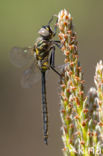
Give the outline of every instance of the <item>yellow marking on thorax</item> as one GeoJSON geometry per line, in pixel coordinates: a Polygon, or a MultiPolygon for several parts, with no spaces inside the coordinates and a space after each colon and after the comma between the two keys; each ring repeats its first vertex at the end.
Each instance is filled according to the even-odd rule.
{"type": "Polygon", "coordinates": [[[39,51],[36,47],[36,53],[37,59],[42,60],[42,57],[39,55],[39,51]]]}
{"type": "Polygon", "coordinates": [[[36,49],[36,54],[38,57],[39,52],[37,48],[36,49]]]}

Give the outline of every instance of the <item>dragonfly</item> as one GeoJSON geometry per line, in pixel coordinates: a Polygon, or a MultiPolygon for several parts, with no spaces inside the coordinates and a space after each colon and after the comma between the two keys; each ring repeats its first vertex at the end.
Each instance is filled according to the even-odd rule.
{"type": "Polygon", "coordinates": [[[56,46],[60,48],[60,41],[58,40],[53,40],[54,36],[55,36],[57,31],[57,27],[55,23],[54,30],[54,32],[52,29],[50,25],[53,20],[53,16],[49,21],[47,25],[42,26],[38,32],[39,36],[36,40],[32,48],[30,47],[20,48],[22,47],[13,47],[10,52],[10,57],[12,64],[13,64],[18,67],[30,66],[24,71],[21,83],[24,88],[29,88],[41,78],[42,90],[42,105],[43,121],[44,139],[44,143],[47,144],[48,144],[48,113],[46,95],[46,80],[45,75],[46,77],[46,72],[51,69],[55,72],[60,76],[62,75],[56,70],[55,65],[55,50],[56,46]]]}

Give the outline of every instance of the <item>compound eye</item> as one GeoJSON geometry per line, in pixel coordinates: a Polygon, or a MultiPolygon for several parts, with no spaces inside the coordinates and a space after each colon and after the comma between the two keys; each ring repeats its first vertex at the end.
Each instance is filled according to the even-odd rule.
{"type": "Polygon", "coordinates": [[[38,32],[40,35],[45,37],[49,36],[49,31],[47,29],[43,28],[41,28],[38,32]]]}

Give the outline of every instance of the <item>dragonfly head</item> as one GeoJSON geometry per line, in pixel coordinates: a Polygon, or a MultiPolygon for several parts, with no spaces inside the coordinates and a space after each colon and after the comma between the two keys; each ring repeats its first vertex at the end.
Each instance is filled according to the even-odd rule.
{"type": "Polygon", "coordinates": [[[49,25],[44,25],[46,26],[42,26],[42,27],[38,32],[40,35],[41,36],[45,39],[49,39],[53,38],[54,34],[54,33],[49,25]]]}

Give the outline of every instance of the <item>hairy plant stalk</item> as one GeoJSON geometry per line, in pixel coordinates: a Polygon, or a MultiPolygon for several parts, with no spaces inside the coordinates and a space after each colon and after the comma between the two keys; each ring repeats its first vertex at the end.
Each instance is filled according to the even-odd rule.
{"type": "Polygon", "coordinates": [[[84,128],[85,136],[84,134],[85,138],[84,137],[85,145],[85,149],[88,153],[88,155],[93,156],[97,155],[99,152],[99,150],[97,146],[97,132],[96,132],[98,128],[98,124],[100,120],[99,115],[99,105],[97,93],[96,89],[92,87],[88,92],[87,98],[83,105],[83,109],[81,118],[82,118],[84,128]]]}
{"type": "Polygon", "coordinates": [[[100,121],[99,119],[97,130],[96,129],[97,135],[97,139],[98,145],[97,143],[97,148],[101,149],[101,155],[99,156],[103,156],[103,64],[101,60],[99,61],[101,62],[97,63],[96,70],[94,78],[95,86],[96,84],[98,98],[99,108],[99,117],[100,121]]]}
{"type": "Polygon", "coordinates": [[[78,60],[78,50],[77,43],[76,34],[73,29],[72,19],[71,14],[64,9],[65,10],[60,11],[58,15],[58,24],[57,24],[60,31],[59,36],[61,43],[62,47],[62,51],[65,56],[65,66],[63,72],[63,78],[61,81],[61,104],[60,113],[62,121],[62,131],[63,133],[62,138],[64,145],[64,149],[63,149],[65,156],[72,155],[78,155],[78,156],[82,155],[81,151],[84,151],[84,144],[82,130],[81,113],[83,106],[83,94],[84,96],[83,85],[84,81],[82,80],[82,76],[80,64],[78,60]]]}
{"type": "Polygon", "coordinates": [[[94,80],[97,90],[97,93],[99,98],[99,102],[101,110],[101,114],[100,114],[102,122],[103,122],[103,112],[102,114],[103,110],[103,64],[101,60],[99,63],[97,63],[95,75],[94,80]]]}
{"type": "Polygon", "coordinates": [[[98,148],[103,149],[102,145],[103,141],[102,137],[101,132],[103,132],[102,124],[103,118],[103,113],[101,113],[100,108],[103,110],[103,64],[101,67],[101,72],[99,68],[102,63],[98,64],[98,65],[96,69],[95,81],[97,88],[97,92],[95,88],[91,88],[88,92],[87,97],[84,97],[84,89],[83,87],[84,81],[82,78],[81,68],[80,64],[78,60],[78,50],[77,43],[78,45],[76,34],[74,31],[73,27],[71,14],[66,10],[64,9],[59,12],[58,17],[58,21],[57,25],[60,31],[58,36],[61,42],[62,47],[62,51],[65,56],[65,64],[62,73],[62,78],[60,82],[61,91],[60,96],[60,114],[62,122],[62,138],[64,145],[63,152],[65,156],[102,156],[102,150],[98,152],[98,148]]]}

